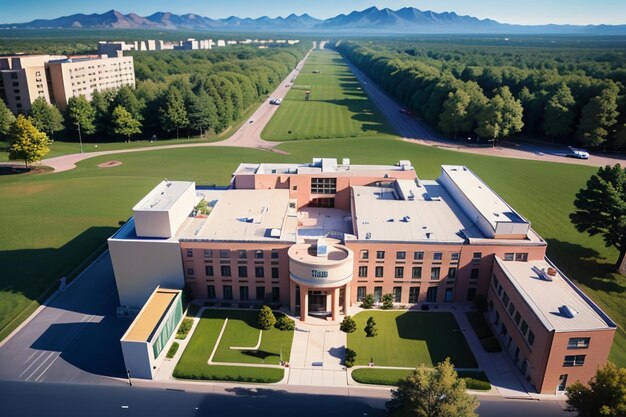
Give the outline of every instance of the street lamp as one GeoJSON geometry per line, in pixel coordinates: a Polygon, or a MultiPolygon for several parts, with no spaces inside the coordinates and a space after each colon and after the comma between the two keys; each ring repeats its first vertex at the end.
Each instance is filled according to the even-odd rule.
{"type": "Polygon", "coordinates": [[[78,128],[79,138],[80,148],[81,154],[83,153],[82,136],[81,137],[80,123],[78,122],[74,122],[75,126],[76,124],[78,128]]]}

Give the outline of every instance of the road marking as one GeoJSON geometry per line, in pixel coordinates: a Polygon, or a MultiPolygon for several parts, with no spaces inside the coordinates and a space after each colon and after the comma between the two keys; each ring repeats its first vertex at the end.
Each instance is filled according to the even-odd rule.
{"type": "Polygon", "coordinates": [[[28,363],[33,356],[39,352],[36,349],[24,362],[24,364],[28,363]]]}
{"type": "Polygon", "coordinates": [[[45,351],[40,351],[39,356],[33,360],[33,362],[18,376],[21,377],[32,367],[32,366],[36,364],[39,359],[47,352],[45,351]]]}
{"type": "Polygon", "coordinates": [[[45,365],[48,360],[54,355],[58,352],[49,352],[48,356],[44,359],[41,362],[28,377],[25,378],[26,381],[28,381],[41,367],[45,365]]]}
{"type": "Polygon", "coordinates": [[[61,354],[59,353],[56,357],[44,370],[35,380],[35,382],[38,382],[39,380],[45,373],[55,362],[60,356],[61,354]]]}

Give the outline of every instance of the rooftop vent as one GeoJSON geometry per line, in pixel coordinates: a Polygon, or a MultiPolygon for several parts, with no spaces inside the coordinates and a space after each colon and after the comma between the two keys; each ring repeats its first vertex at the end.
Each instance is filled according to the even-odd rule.
{"type": "Polygon", "coordinates": [[[433,234],[432,232],[426,232],[426,237],[427,239],[431,239],[431,238],[433,234]]]}
{"type": "Polygon", "coordinates": [[[404,216],[401,221],[405,222],[406,223],[410,222],[411,221],[411,217],[409,216],[404,216]]]}
{"type": "Polygon", "coordinates": [[[371,234],[372,233],[368,232],[367,231],[366,236],[365,238],[367,239],[371,239],[371,234]]]}
{"type": "Polygon", "coordinates": [[[270,231],[270,237],[275,238],[279,238],[281,233],[280,229],[276,228],[272,228],[270,231]]]}
{"type": "Polygon", "coordinates": [[[409,191],[408,198],[409,201],[414,201],[415,197],[414,193],[412,192],[414,191],[409,191]]]}
{"type": "Polygon", "coordinates": [[[558,309],[561,315],[567,318],[573,318],[579,313],[571,307],[566,305],[564,305],[558,308],[558,309]]]}
{"type": "Polygon", "coordinates": [[[536,273],[541,280],[550,282],[554,280],[552,278],[545,269],[541,269],[535,266],[533,266],[532,269],[532,271],[536,273]]]}

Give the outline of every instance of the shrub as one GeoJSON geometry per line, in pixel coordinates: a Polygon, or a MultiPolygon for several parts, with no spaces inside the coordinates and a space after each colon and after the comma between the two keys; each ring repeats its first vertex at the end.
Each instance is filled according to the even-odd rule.
{"type": "Polygon", "coordinates": [[[487,311],[488,305],[487,300],[485,296],[481,294],[479,294],[475,296],[474,301],[475,308],[476,308],[478,312],[483,313],[487,311]]]}
{"type": "Polygon", "coordinates": [[[349,316],[345,316],[341,324],[340,325],[340,330],[346,333],[353,333],[356,329],[356,322],[349,316]]]}
{"type": "Polygon", "coordinates": [[[258,323],[259,327],[263,330],[268,330],[272,328],[276,323],[276,319],[272,311],[268,306],[264,305],[261,309],[259,313],[258,319],[258,323]]]}
{"type": "Polygon", "coordinates": [[[502,349],[499,342],[495,336],[491,336],[480,340],[481,343],[486,352],[498,352],[502,351],[502,349]]]}
{"type": "Polygon", "coordinates": [[[373,307],[374,303],[374,298],[372,294],[367,294],[363,299],[361,303],[360,307],[364,309],[370,309],[373,307]]]}
{"type": "Polygon", "coordinates": [[[182,322],[177,331],[175,338],[181,340],[186,338],[193,325],[193,319],[189,318],[184,318],[182,322]]]}
{"type": "Polygon", "coordinates": [[[346,347],[345,358],[345,365],[348,369],[355,365],[354,364],[357,355],[355,351],[353,349],[347,348],[346,347]]]}
{"type": "Polygon", "coordinates": [[[173,343],[168,351],[166,356],[168,359],[172,359],[175,355],[179,347],[179,345],[177,342],[173,342],[173,343]]]}
{"type": "Polygon", "coordinates": [[[488,382],[479,380],[472,378],[466,377],[468,378],[462,378],[465,382],[466,388],[469,389],[474,390],[489,391],[491,388],[491,384],[488,382]]]}
{"type": "Polygon", "coordinates": [[[369,317],[366,324],[365,328],[365,332],[367,337],[375,337],[377,334],[376,324],[373,317],[369,317]]]}
{"type": "Polygon", "coordinates": [[[394,298],[393,294],[384,294],[382,297],[382,309],[392,309],[393,307],[394,298]]]}
{"type": "Polygon", "coordinates": [[[208,205],[208,202],[203,198],[197,205],[195,208],[197,212],[201,214],[207,215],[209,214],[211,210],[208,205]]]}
{"type": "Polygon", "coordinates": [[[280,315],[276,321],[276,326],[279,330],[284,331],[293,331],[295,328],[295,321],[286,315],[282,314],[283,315],[280,315]]]}

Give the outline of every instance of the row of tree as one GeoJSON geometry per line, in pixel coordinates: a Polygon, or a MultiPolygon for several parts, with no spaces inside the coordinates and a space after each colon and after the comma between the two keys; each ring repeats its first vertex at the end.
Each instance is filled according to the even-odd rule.
{"type": "Polygon", "coordinates": [[[501,65],[491,65],[494,61],[489,48],[476,50],[473,46],[458,46],[451,51],[449,46],[429,45],[428,50],[408,49],[405,43],[391,42],[374,44],[363,42],[342,42],[337,48],[345,56],[430,125],[450,135],[474,136],[494,140],[519,133],[536,136],[544,136],[563,143],[605,148],[626,149],[626,101],[621,80],[626,72],[624,61],[606,64],[603,71],[589,64],[596,72],[614,78],[596,78],[584,72],[586,61],[575,60],[570,50],[559,52],[558,48],[551,51],[552,55],[560,58],[560,64],[550,69],[529,66],[528,49],[516,53],[514,48],[509,48],[508,56],[500,56],[496,61],[501,65]]]}

